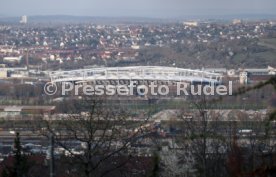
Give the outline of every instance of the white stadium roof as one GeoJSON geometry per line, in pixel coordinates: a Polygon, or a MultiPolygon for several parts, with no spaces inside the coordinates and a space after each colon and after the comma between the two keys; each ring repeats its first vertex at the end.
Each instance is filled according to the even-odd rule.
{"type": "Polygon", "coordinates": [[[145,81],[158,81],[189,82],[213,82],[217,83],[221,81],[222,75],[215,73],[197,70],[185,69],[172,67],[150,66],[133,66],[131,67],[101,67],[97,68],[85,69],[66,71],[59,71],[50,73],[51,82],[71,82],[88,81],[86,82],[93,81],[108,81],[114,80],[116,81],[121,80],[125,80],[132,81],[130,80],[145,81]]]}

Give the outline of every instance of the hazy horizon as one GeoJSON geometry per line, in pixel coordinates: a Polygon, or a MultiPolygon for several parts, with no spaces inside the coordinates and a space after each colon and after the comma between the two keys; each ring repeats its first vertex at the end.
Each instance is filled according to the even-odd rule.
{"type": "Polygon", "coordinates": [[[276,15],[276,0],[234,0],[230,1],[222,0],[205,0],[203,3],[202,0],[173,0],[169,1],[165,0],[142,0],[138,1],[120,0],[113,0],[111,3],[106,0],[79,0],[78,2],[71,0],[61,0],[57,1],[51,0],[23,0],[2,0],[0,10],[0,16],[17,16],[26,15],[30,16],[41,15],[64,15],[81,16],[116,17],[138,17],[161,18],[182,18],[192,16],[210,16],[217,17],[230,15],[249,14],[259,14],[276,15]]]}

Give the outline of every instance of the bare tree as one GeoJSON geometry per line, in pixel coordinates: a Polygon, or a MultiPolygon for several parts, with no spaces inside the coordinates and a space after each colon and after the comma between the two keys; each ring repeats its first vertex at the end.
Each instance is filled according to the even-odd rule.
{"type": "Polygon", "coordinates": [[[77,109],[75,113],[69,114],[63,118],[57,117],[43,122],[46,127],[42,133],[46,136],[50,134],[54,135],[56,147],[63,150],[66,155],[71,158],[64,158],[71,166],[68,170],[68,176],[74,176],[75,175],[89,177],[95,176],[100,177],[108,175],[114,171],[123,173],[127,173],[121,169],[130,162],[132,158],[132,155],[129,149],[132,145],[143,138],[143,136],[147,134],[147,126],[143,126],[148,120],[134,121],[132,120],[127,112],[113,105],[109,105],[98,99],[85,99],[82,104],[78,103],[79,108],[77,109]],[[77,150],[75,143],[77,143],[80,145],[77,150]]]}
{"type": "Polygon", "coordinates": [[[211,101],[206,98],[207,97],[203,97],[198,100],[192,103],[195,109],[189,110],[183,110],[180,116],[183,119],[182,134],[180,141],[185,149],[186,152],[191,152],[194,157],[195,161],[193,168],[196,170],[199,175],[204,177],[211,176],[224,176],[225,170],[223,167],[225,153],[226,147],[226,142],[224,137],[225,131],[221,123],[224,119],[220,110],[210,110],[209,108],[210,104],[216,104],[211,101]],[[190,115],[192,117],[187,117],[186,115],[190,115]]]}

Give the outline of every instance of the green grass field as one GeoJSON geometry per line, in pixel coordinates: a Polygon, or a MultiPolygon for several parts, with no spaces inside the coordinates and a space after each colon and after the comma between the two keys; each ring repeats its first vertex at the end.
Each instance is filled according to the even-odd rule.
{"type": "Polygon", "coordinates": [[[270,48],[276,49],[276,38],[272,38],[268,39],[261,39],[259,43],[259,45],[264,46],[270,48]]]}

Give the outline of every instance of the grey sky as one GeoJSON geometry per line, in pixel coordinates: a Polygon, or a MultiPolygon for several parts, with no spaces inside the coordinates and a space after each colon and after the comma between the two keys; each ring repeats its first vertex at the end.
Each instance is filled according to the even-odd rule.
{"type": "Polygon", "coordinates": [[[276,15],[276,0],[1,0],[0,15],[11,16],[17,16],[25,14],[28,15],[75,15],[98,16],[126,16],[149,17],[159,17],[163,18],[180,17],[184,17],[188,15],[214,15],[257,14],[271,14],[276,15]]]}

